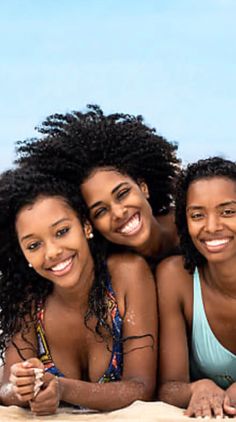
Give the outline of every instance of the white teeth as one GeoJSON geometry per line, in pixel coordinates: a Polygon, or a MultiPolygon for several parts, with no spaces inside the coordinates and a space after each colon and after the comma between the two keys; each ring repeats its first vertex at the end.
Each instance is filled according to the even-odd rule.
{"type": "Polygon", "coordinates": [[[51,270],[54,271],[61,271],[65,269],[70,263],[72,260],[72,258],[70,258],[60,263],[53,267],[51,267],[51,270]]]}
{"type": "Polygon", "coordinates": [[[121,233],[128,234],[135,230],[138,226],[140,222],[139,217],[140,216],[136,214],[136,215],[129,220],[128,223],[119,230],[121,233]]]}
{"type": "Polygon", "coordinates": [[[213,240],[205,241],[206,245],[210,247],[212,246],[213,247],[221,246],[227,244],[229,241],[229,239],[217,239],[213,240]]]}

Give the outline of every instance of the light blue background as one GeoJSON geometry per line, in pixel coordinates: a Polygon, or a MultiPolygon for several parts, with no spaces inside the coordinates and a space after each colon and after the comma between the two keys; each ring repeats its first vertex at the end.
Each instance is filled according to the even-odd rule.
{"type": "Polygon", "coordinates": [[[107,112],[120,111],[143,115],[147,123],[157,128],[158,133],[179,144],[179,153],[184,163],[219,153],[236,161],[235,125],[236,92],[236,0],[39,0],[9,0],[0,3],[0,151],[0,171],[10,166],[14,157],[14,141],[35,136],[34,128],[50,113],[84,109],[87,103],[97,103],[107,112]]]}

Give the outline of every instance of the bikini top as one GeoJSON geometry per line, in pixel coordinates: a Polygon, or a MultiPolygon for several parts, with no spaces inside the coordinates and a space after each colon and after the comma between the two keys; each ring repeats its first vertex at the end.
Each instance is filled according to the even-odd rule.
{"type": "MultiPolygon", "coordinates": [[[[122,319],[120,315],[115,295],[110,281],[108,278],[106,294],[108,303],[108,313],[110,314],[112,322],[113,338],[113,346],[110,361],[108,367],[103,376],[99,378],[98,383],[102,383],[120,380],[122,375],[123,361],[122,332],[122,319]]],[[[60,377],[64,377],[64,375],[54,364],[46,338],[44,322],[44,309],[41,302],[37,307],[37,318],[36,329],[37,337],[38,357],[43,364],[44,364],[45,372],[49,372],[60,377]]]]}
{"type": "Polygon", "coordinates": [[[207,319],[203,303],[201,285],[198,271],[196,268],[194,275],[194,294],[193,313],[192,334],[190,360],[190,365],[191,379],[194,380],[205,378],[209,378],[222,388],[226,388],[236,381],[236,356],[222,345],[218,340],[212,331],[207,319]]]}

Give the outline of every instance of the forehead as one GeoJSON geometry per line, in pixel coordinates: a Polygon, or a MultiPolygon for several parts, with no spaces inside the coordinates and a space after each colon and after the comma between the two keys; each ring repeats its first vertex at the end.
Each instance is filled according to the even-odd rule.
{"type": "Polygon", "coordinates": [[[113,167],[97,167],[99,168],[95,168],[90,174],[86,181],[92,178],[100,179],[101,178],[114,178],[114,180],[122,178],[123,179],[134,180],[129,175],[113,167]]]}
{"type": "Polygon", "coordinates": [[[107,167],[109,168],[101,168],[95,169],[83,183],[81,186],[82,193],[85,194],[91,191],[96,191],[99,193],[106,191],[110,191],[117,185],[121,183],[127,183],[136,184],[136,182],[129,176],[120,172],[113,168],[107,167]]]}
{"type": "Polygon", "coordinates": [[[209,201],[217,203],[223,203],[231,200],[235,200],[236,196],[236,182],[228,178],[224,177],[214,177],[210,178],[200,179],[195,181],[190,184],[187,193],[187,204],[192,203],[192,202],[201,204],[209,201]]]}
{"type": "Polygon", "coordinates": [[[22,225],[26,226],[30,223],[37,224],[45,222],[49,224],[56,220],[65,216],[74,216],[76,215],[75,211],[71,208],[64,198],[57,196],[54,197],[40,196],[32,204],[28,204],[22,207],[18,213],[16,219],[16,226],[22,225]]]}

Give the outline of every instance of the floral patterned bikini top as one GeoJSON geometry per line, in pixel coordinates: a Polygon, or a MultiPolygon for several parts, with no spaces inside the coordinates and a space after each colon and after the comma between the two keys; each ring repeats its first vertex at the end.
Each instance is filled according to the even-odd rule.
{"type": "MultiPolygon", "coordinates": [[[[109,365],[103,376],[98,381],[98,383],[103,383],[113,381],[117,381],[121,379],[123,366],[123,350],[121,338],[122,338],[122,319],[120,315],[115,295],[110,280],[108,280],[106,293],[108,302],[108,312],[111,317],[114,340],[109,365]]],[[[37,335],[38,357],[44,365],[45,371],[60,377],[64,377],[64,375],[55,365],[51,356],[48,344],[46,338],[44,323],[44,309],[41,302],[39,303],[37,309],[37,318],[36,331],[37,335]]]]}

